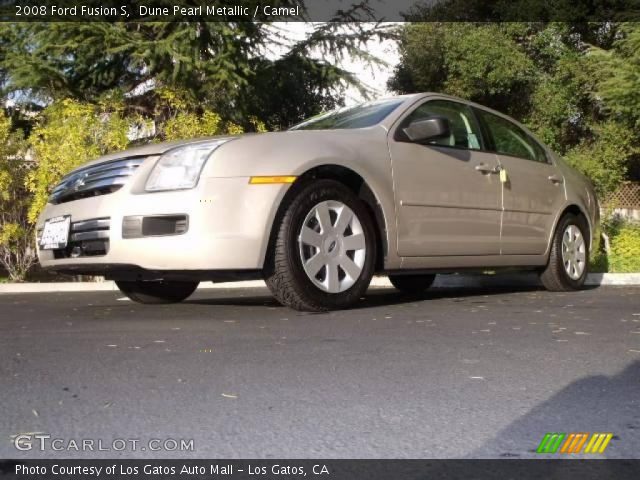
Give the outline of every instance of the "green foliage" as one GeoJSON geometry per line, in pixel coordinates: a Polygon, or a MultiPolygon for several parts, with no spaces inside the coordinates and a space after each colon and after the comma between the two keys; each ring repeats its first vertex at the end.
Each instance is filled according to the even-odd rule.
{"type": "Polygon", "coordinates": [[[107,110],[99,106],[84,104],[71,100],[63,100],[52,104],[44,110],[40,119],[31,136],[31,147],[37,166],[27,177],[26,184],[29,191],[34,195],[28,214],[29,221],[34,222],[46,204],[50,191],[67,172],[108,152],[125,149],[129,142],[127,135],[131,120],[124,117],[118,109],[107,110]]]}
{"type": "Polygon", "coordinates": [[[523,92],[528,90],[530,84],[533,80],[534,66],[521,47],[510,38],[519,33],[501,24],[487,24],[480,26],[464,23],[416,23],[405,26],[400,45],[401,61],[389,85],[393,89],[403,93],[418,91],[437,91],[470,99],[511,112],[515,111],[522,103],[523,92]]]}
{"type": "Polygon", "coordinates": [[[26,219],[29,200],[24,184],[31,167],[31,163],[25,162],[26,144],[21,131],[12,129],[11,121],[4,113],[0,111],[0,265],[8,272],[10,280],[19,281],[24,279],[29,269],[36,261],[35,252],[33,244],[33,228],[26,219]]]}
{"type": "Polygon", "coordinates": [[[200,94],[217,89],[227,89],[246,80],[248,73],[246,58],[254,54],[263,34],[260,24],[240,22],[233,29],[229,24],[218,22],[170,23],[166,22],[124,23],[93,22],[89,23],[70,22],[28,23],[7,26],[14,34],[14,42],[7,53],[5,64],[11,72],[11,89],[28,89],[42,97],[56,99],[70,97],[92,102],[103,92],[116,89],[128,91],[151,79],[168,85],[188,86],[200,94]]]}
{"type": "Polygon", "coordinates": [[[516,94],[532,81],[533,63],[509,37],[500,25],[489,24],[483,28],[470,29],[464,24],[454,24],[444,37],[445,67],[448,74],[444,89],[454,95],[470,98],[487,97],[491,98],[509,96],[516,94]]]}
{"type": "MultiPolygon", "coordinates": [[[[161,138],[165,140],[173,140],[230,134],[239,134],[245,131],[243,127],[230,121],[224,121],[218,113],[209,109],[194,107],[194,103],[189,101],[189,92],[166,88],[160,88],[157,93],[162,102],[159,106],[164,112],[166,118],[159,126],[161,138]]],[[[247,120],[254,131],[265,131],[265,125],[251,116],[247,120]]]]}
{"type": "Polygon", "coordinates": [[[548,66],[548,71],[538,73],[536,85],[532,88],[529,100],[529,107],[524,119],[526,124],[539,135],[541,139],[557,152],[563,155],[572,147],[594,134],[589,126],[598,120],[597,106],[593,104],[591,97],[594,81],[585,64],[585,58],[576,52],[569,51],[564,47],[564,52],[548,66]]]}
{"type": "Polygon", "coordinates": [[[639,149],[633,144],[637,140],[634,132],[622,125],[610,121],[595,127],[596,136],[592,139],[585,140],[568,152],[565,158],[570,164],[590,178],[593,182],[599,197],[603,199],[615,190],[625,178],[628,161],[639,149]]]}
{"type": "Polygon", "coordinates": [[[589,271],[593,273],[607,273],[609,269],[608,260],[606,253],[601,251],[591,252],[589,266],[589,271]]]}
{"type": "Polygon", "coordinates": [[[219,114],[211,111],[206,111],[200,114],[189,112],[180,112],[165,122],[163,130],[163,135],[166,140],[184,139],[226,134],[236,134],[243,133],[244,130],[239,126],[230,122],[223,122],[219,114]]]}
{"type": "Polygon", "coordinates": [[[336,94],[342,91],[340,79],[344,72],[330,64],[301,55],[291,54],[277,60],[271,61],[260,58],[254,60],[251,65],[255,73],[254,81],[242,87],[236,120],[241,123],[243,117],[253,117],[262,119],[270,131],[284,129],[314,115],[343,105],[342,101],[338,99],[336,94]]]}
{"type": "Polygon", "coordinates": [[[222,120],[218,114],[208,111],[200,115],[188,112],[182,112],[167,120],[164,126],[164,138],[167,140],[201,137],[211,135],[221,134],[221,128],[222,120]]]}
{"type": "Polygon", "coordinates": [[[640,224],[624,220],[611,209],[606,209],[601,220],[601,229],[608,239],[609,249],[607,253],[605,242],[601,242],[599,248],[594,247],[592,252],[591,267],[592,271],[599,272],[626,273],[640,272],[640,224]]]}
{"type": "Polygon", "coordinates": [[[640,127],[640,23],[628,23],[621,26],[619,37],[615,42],[612,49],[606,49],[594,47],[590,48],[590,61],[594,64],[593,72],[597,74],[598,83],[595,90],[603,100],[604,106],[607,110],[627,121],[633,127],[640,127]]]}
{"type": "Polygon", "coordinates": [[[640,271],[640,225],[629,224],[620,228],[616,235],[611,240],[611,251],[608,258],[609,272],[620,273],[631,273],[640,271]]]}

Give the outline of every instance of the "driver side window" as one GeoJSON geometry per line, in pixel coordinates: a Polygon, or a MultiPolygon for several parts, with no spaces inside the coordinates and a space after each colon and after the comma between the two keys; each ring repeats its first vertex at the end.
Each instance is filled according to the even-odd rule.
{"type": "Polygon", "coordinates": [[[482,149],[480,141],[480,130],[472,111],[468,106],[460,103],[443,100],[432,100],[424,103],[414,110],[403,122],[404,127],[417,120],[424,120],[430,117],[437,116],[447,118],[450,124],[451,134],[449,137],[435,139],[427,143],[432,145],[447,146],[466,149],[477,150],[482,149]]]}

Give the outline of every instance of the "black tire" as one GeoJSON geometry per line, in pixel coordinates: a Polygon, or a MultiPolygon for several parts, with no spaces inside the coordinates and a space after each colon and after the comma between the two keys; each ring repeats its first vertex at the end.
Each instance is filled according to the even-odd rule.
{"type": "Polygon", "coordinates": [[[122,293],[132,300],[139,303],[146,304],[165,304],[181,302],[191,295],[196,289],[199,283],[196,281],[168,281],[163,280],[159,281],[116,281],[116,284],[122,293]]]}
{"type": "Polygon", "coordinates": [[[417,295],[422,293],[428,289],[434,282],[436,275],[434,274],[410,274],[406,275],[389,275],[388,278],[394,287],[404,293],[412,295],[417,295]]]}
{"type": "Polygon", "coordinates": [[[554,233],[552,241],[548,263],[544,270],[540,273],[540,278],[543,285],[547,290],[561,292],[578,290],[582,288],[586,279],[589,267],[589,228],[587,223],[583,216],[577,216],[573,214],[566,214],[559,222],[554,233]],[[585,261],[584,270],[579,278],[575,279],[571,278],[565,269],[562,257],[562,246],[564,231],[571,225],[576,226],[580,231],[585,243],[585,261]]]}
{"type": "Polygon", "coordinates": [[[337,181],[329,180],[318,180],[306,185],[301,185],[289,205],[285,205],[286,210],[279,224],[275,225],[275,239],[265,259],[264,280],[274,296],[281,304],[300,311],[324,311],[348,308],[358,301],[366,292],[374,272],[376,255],[376,241],[374,225],[368,210],[364,203],[346,187],[337,181]],[[298,236],[306,217],[314,207],[325,201],[338,201],[349,207],[360,221],[365,239],[365,257],[359,277],[351,287],[339,293],[327,293],[314,284],[304,271],[299,251],[298,236]]]}

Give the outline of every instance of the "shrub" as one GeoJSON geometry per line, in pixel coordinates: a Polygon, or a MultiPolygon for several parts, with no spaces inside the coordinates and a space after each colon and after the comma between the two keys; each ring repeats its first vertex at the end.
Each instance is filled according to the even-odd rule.
{"type": "Polygon", "coordinates": [[[638,152],[634,144],[635,134],[627,128],[613,122],[609,122],[603,125],[594,128],[596,134],[596,138],[586,140],[568,152],[565,157],[568,163],[580,171],[592,180],[599,196],[604,199],[617,188],[626,176],[629,159],[638,152]]]}
{"type": "Polygon", "coordinates": [[[25,188],[25,179],[31,169],[31,163],[25,161],[26,144],[21,131],[12,129],[11,120],[0,111],[0,265],[7,273],[11,281],[23,281],[30,267],[36,262],[35,250],[33,243],[33,227],[27,220],[27,214],[30,198],[25,188]]]}
{"type": "Polygon", "coordinates": [[[85,104],[66,99],[52,104],[45,109],[30,138],[33,153],[37,166],[28,176],[26,183],[28,190],[34,195],[28,214],[29,222],[35,222],[46,203],[51,190],[65,174],[77,167],[106,153],[123,149],[130,143],[127,135],[132,120],[124,118],[118,110],[112,107],[107,110],[104,106],[85,104]]]}
{"type": "Polygon", "coordinates": [[[618,232],[611,240],[611,249],[608,260],[609,268],[609,272],[621,273],[640,272],[640,225],[634,224],[627,224],[619,228],[618,232]]]}
{"type": "MultiPolygon", "coordinates": [[[[235,135],[244,133],[243,127],[230,121],[226,121],[215,111],[200,107],[195,99],[190,98],[186,91],[162,87],[157,89],[157,94],[160,99],[158,109],[159,125],[162,140],[178,140],[219,135],[235,135]]],[[[248,120],[255,131],[262,132],[266,131],[265,125],[252,116],[248,120]]]]}
{"type": "Polygon", "coordinates": [[[224,122],[217,113],[210,111],[205,111],[201,114],[190,112],[181,112],[166,121],[162,127],[164,140],[178,140],[226,134],[239,134],[244,132],[242,127],[231,122],[224,122]]]}

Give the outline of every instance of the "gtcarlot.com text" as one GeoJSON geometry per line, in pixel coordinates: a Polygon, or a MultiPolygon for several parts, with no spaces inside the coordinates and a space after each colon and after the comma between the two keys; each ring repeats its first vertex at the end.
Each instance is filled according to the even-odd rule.
{"type": "Polygon", "coordinates": [[[177,439],[169,438],[161,439],[155,438],[143,440],[139,438],[117,438],[108,440],[87,438],[75,439],[58,438],[46,433],[35,433],[33,434],[18,434],[14,440],[14,445],[17,450],[23,451],[72,452],[91,452],[150,451],[154,452],[161,451],[174,451],[178,452],[195,450],[194,439],[177,439]]]}

